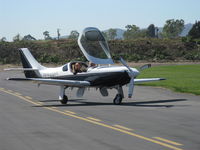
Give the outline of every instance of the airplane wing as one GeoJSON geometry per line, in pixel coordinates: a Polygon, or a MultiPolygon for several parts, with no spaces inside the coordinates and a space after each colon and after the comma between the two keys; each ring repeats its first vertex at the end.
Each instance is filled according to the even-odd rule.
{"type": "Polygon", "coordinates": [[[35,71],[39,69],[34,68],[7,68],[3,70],[8,71],[35,71]]]}
{"type": "Polygon", "coordinates": [[[134,79],[135,84],[136,83],[149,82],[156,81],[165,80],[167,79],[161,78],[145,78],[143,79],[134,79]]]}
{"type": "Polygon", "coordinates": [[[37,78],[36,78],[7,78],[7,80],[23,81],[27,81],[40,84],[56,85],[57,85],[61,86],[59,85],[74,87],[83,87],[90,86],[90,82],[86,81],[69,80],[51,79],[37,78]]]}

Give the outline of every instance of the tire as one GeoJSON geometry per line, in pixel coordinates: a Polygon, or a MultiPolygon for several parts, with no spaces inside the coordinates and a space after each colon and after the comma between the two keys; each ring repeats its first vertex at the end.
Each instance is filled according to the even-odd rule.
{"type": "Polygon", "coordinates": [[[62,100],[60,100],[61,104],[67,104],[68,100],[68,97],[65,95],[64,95],[62,100]]]}
{"type": "Polygon", "coordinates": [[[120,105],[122,101],[122,95],[118,94],[117,94],[113,101],[114,104],[116,105],[120,105]]]}

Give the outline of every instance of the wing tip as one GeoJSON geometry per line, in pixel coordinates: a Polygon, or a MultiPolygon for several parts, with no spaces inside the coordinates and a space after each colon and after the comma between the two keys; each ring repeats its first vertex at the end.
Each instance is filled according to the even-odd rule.
{"type": "Polygon", "coordinates": [[[160,78],[160,80],[167,80],[164,78],[160,78]]]}

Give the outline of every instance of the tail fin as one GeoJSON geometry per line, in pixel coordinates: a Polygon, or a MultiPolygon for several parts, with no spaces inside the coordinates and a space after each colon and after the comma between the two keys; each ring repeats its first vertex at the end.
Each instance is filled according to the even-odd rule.
{"type": "Polygon", "coordinates": [[[22,63],[23,67],[24,68],[28,68],[37,69],[35,70],[30,70],[24,71],[25,76],[28,78],[37,78],[41,77],[40,72],[39,74],[39,70],[44,69],[45,69],[45,67],[38,63],[36,59],[35,59],[27,48],[20,48],[19,50],[22,63]]]}

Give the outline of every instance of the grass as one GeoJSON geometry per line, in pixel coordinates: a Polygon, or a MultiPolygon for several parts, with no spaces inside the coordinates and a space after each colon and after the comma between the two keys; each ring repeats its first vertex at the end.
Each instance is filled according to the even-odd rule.
{"type": "Polygon", "coordinates": [[[164,81],[152,82],[140,84],[139,85],[158,86],[168,88],[174,91],[179,92],[188,93],[192,93],[198,95],[200,95],[200,64],[194,64],[192,65],[178,65],[160,66],[156,66],[142,71],[138,78],[146,78],[159,77],[168,79],[164,81]]]}

